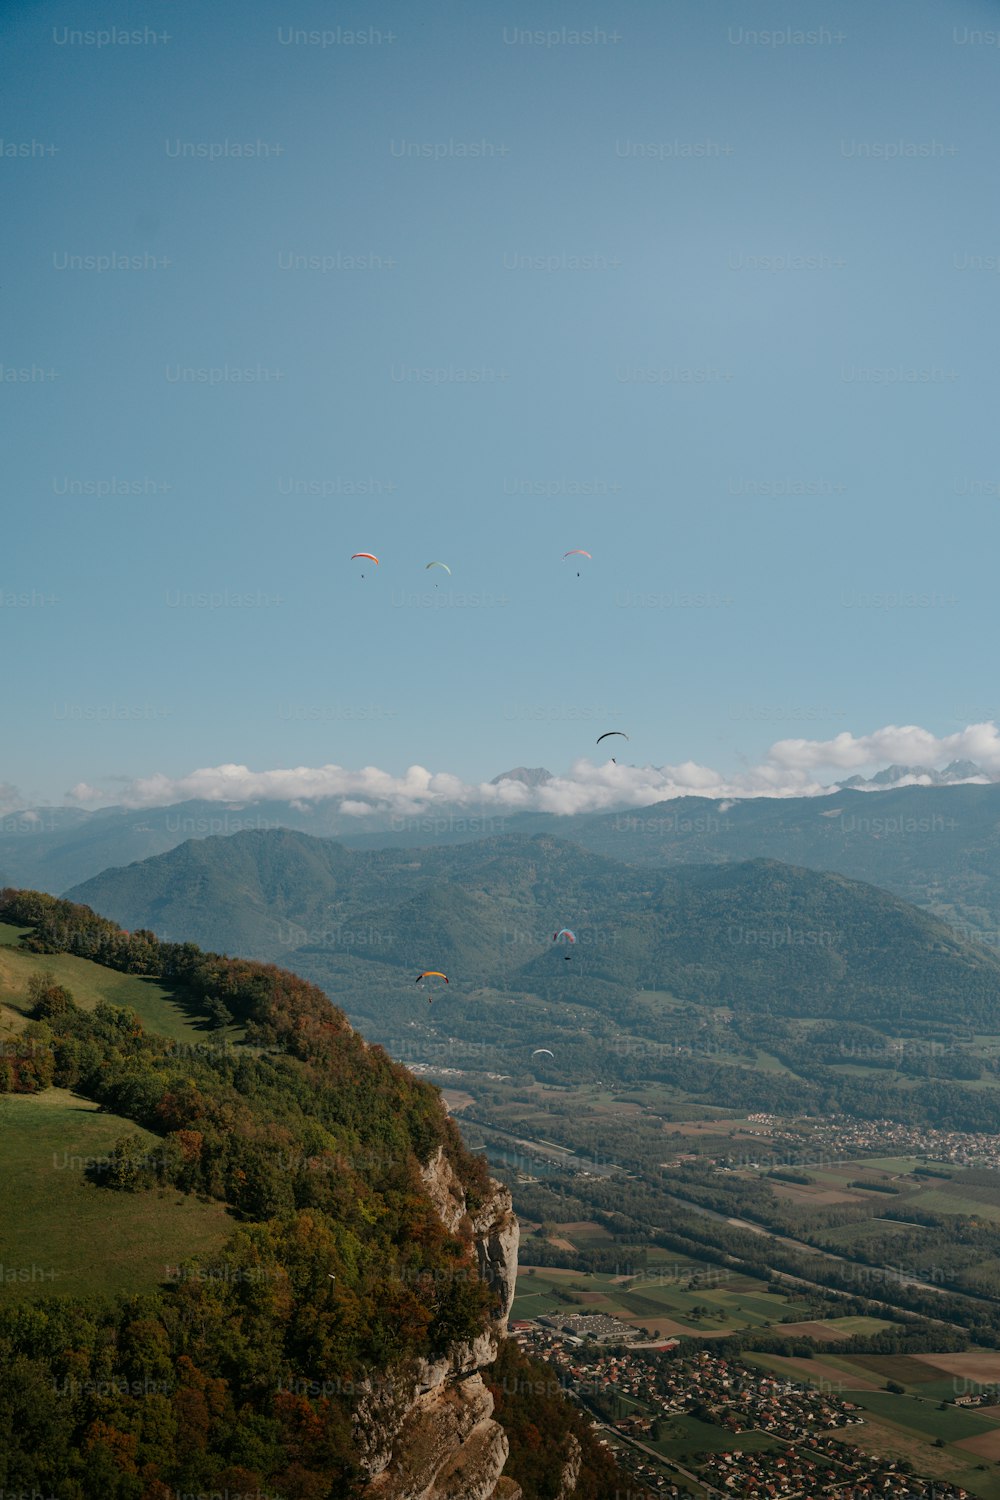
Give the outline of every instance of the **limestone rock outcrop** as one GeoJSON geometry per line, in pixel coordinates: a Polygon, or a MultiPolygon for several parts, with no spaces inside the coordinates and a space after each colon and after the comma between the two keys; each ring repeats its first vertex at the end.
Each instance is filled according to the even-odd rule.
{"type": "Polygon", "coordinates": [[[508,1188],[493,1181],[491,1194],[482,1205],[470,1213],[462,1186],[442,1148],[422,1170],[423,1180],[440,1218],[450,1232],[472,1239],[481,1275],[495,1294],[495,1320],[476,1340],[452,1346],[445,1358],[415,1361],[368,1386],[354,1416],[357,1450],[368,1477],[360,1500],[521,1500],[521,1487],[501,1474],[509,1452],[506,1434],[493,1417],[493,1398],[478,1372],[496,1358],[500,1339],[505,1337],[516,1284],[519,1229],[508,1188]]]}
{"type": "Polygon", "coordinates": [[[493,1181],[493,1192],[483,1205],[470,1216],[467,1211],[464,1191],[442,1149],[438,1152],[422,1170],[424,1183],[442,1221],[451,1233],[459,1233],[464,1219],[468,1217],[479,1260],[480,1274],[495,1291],[501,1310],[498,1320],[500,1336],[506,1336],[507,1322],[515,1291],[520,1226],[513,1212],[510,1190],[499,1183],[493,1181]]]}

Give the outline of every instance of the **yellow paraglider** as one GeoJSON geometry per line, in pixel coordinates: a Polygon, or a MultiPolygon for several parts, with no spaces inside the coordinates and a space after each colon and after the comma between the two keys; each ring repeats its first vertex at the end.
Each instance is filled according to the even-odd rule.
{"type": "MultiPolygon", "coordinates": [[[[438,977],[444,980],[445,984],[449,984],[448,977],[441,971],[425,971],[417,976],[416,983],[419,984],[425,979],[429,977],[438,977]]],[[[428,1003],[432,1005],[432,996],[428,995],[428,1003]]]]}

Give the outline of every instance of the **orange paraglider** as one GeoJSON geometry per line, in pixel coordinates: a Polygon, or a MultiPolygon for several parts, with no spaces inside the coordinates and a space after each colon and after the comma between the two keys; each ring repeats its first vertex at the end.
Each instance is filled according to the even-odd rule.
{"type": "MultiPolygon", "coordinates": [[[[425,979],[429,977],[438,977],[444,980],[445,984],[449,984],[448,977],[441,971],[425,971],[417,976],[416,983],[419,984],[425,979]]],[[[428,995],[428,1003],[432,1005],[432,996],[428,995]]]]}

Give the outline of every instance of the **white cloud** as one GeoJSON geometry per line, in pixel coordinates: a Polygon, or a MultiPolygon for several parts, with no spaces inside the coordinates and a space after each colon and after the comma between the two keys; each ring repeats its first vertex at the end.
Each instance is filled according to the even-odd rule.
{"type": "MultiPolygon", "coordinates": [[[[412,766],[400,777],[370,766],[355,770],[333,765],[255,771],[236,763],[199,769],[177,778],[158,773],[132,781],[113,800],[130,808],[159,806],[190,799],[243,804],[266,800],[296,802],[301,808],[320,800],[335,799],[341,812],[359,819],[374,811],[410,816],[445,807],[497,812],[540,811],[563,815],[643,806],[684,796],[724,798],[819,796],[846,773],[877,769],[891,762],[940,766],[954,759],[972,759],[993,779],[1000,779],[1000,732],[993,723],[983,723],[941,738],[917,726],[888,726],[861,737],[844,732],[829,740],[788,739],[774,743],[759,765],[730,776],[693,761],[659,767],[577,761],[567,771],[534,788],[517,781],[465,783],[453,774],[412,766]]],[[[109,796],[82,782],[66,795],[75,801],[107,804],[109,796]]]]}
{"type": "Polygon", "coordinates": [[[25,804],[23,797],[18,787],[13,784],[5,782],[0,782],[0,814],[9,814],[23,808],[25,804]]]}
{"type": "MultiPolygon", "coordinates": [[[[78,782],[64,794],[67,801],[81,804],[97,802],[103,804],[107,802],[107,794],[85,782],[78,782]]],[[[137,804],[125,804],[138,806],[152,804],[135,803],[137,804]]]]}
{"type": "Polygon", "coordinates": [[[890,762],[929,765],[956,759],[972,759],[991,775],[1000,777],[1000,735],[992,722],[969,726],[953,735],[938,737],[917,726],[888,726],[869,735],[857,737],[846,731],[827,741],[792,739],[777,742],[768,753],[768,760],[781,769],[800,772],[820,767],[830,767],[854,772],[870,765],[879,766],[890,762]]]}

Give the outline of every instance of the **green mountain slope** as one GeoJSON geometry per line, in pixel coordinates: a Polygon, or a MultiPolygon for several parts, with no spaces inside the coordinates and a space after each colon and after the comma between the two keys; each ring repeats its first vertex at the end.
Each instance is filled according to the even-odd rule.
{"type": "Polygon", "coordinates": [[[160,1137],[66,1089],[50,1088],[36,1094],[0,1095],[0,1116],[3,1150],[0,1159],[0,1201],[8,1206],[0,1224],[0,1262],[12,1275],[3,1277],[3,1299],[30,1298],[45,1294],[93,1299],[152,1293],[169,1281],[173,1268],[190,1260],[213,1265],[236,1227],[224,1204],[177,1192],[133,1194],[110,1192],[101,1182],[117,1140],[134,1134],[147,1154],[156,1154],[160,1137]]]}
{"type": "MultiPolygon", "coordinates": [[[[967,1130],[1000,1130],[1000,964],[996,954],[885,891],[847,879],[765,860],[660,869],[614,861],[547,835],[501,838],[431,850],[346,853],[348,878],[317,879],[323,859],[306,835],[253,832],[173,851],[136,868],[154,890],[171,890],[173,862],[193,857],[210,865],[213,883],[228,893],[230,862],[251,902],[259,954],[276,934],[284,939],[281,962],[320,986],[371,1036],[406,1063],[452,1070],[441,1077],[507,1078],[524,1087],[535,1079],[657,1081],[682,1103],[778,1112],[843,1113],[967,1130]],[[253,864],[268,868],[271,841],[281,850],[285,879],[277,911],[269,909],[253,864]],[[424,967],[445,968],[451,984],[424,997],[412,981],[424,967]],[[551,937],[565,925],[577,933],[568,962],[551,937]],[[555,1061],[530,1057],[538,1046],[553,1050],[555,1061]]],[[[133,922],[149,921],[153,907],[138,904],[132,870],[108,872],[80,893],[133,922]]],[[[196,922],[215,947],[232,947],[237,936],[209,906],[200,907],[196,922]]]]}
{"type": "MultiPolygon", "coordinates": [[[[510,1211],[480,1158],[469,1155],[435,1093],[357,1035],[318,990],[286,971],[122,931],[86,910],[32,892],[0,892],[0,957],[6,961],[0,1062],[0,1490],[96,1500],[167,1500],[175,1492],[261,1493],[283,1500],[322,1500],[368,1494],[359,1441],[376,1420],[360,1409],[367,1388],[392,1412],[390,1388],[414,1359],[441,1360],[490,1328],[498,1287],[481,1279],[473,1224],[510,1211]],[[448,1182],[459,1211],[449,1231],[424,1184],[427,1171],[448,1182]]],[[[580,1417],[564,1402],[550,1422],[564,1446],[572,1432],[584,1455],[579,1500],[600,1500],[621,1478],[580,1417]]],[[[555,1449],[537,1494],[555,1492],[561,1460],[555,1449]]]]}
{"type": "Polygon", "coordinates": [[[425,967],[454,969],[458,982],[548,994],[562,982],[562,952],[553,953],[552,933],[566,924],[576,932],[572,976],[584,999],[594,985],[665,990],[684,1001],[799,1016],[832,1016],[870,1021],[899,1016],[991,1024],[1000,1017],[1000,958],[891,894],[843,877],[766,861],[655,871],[614,861],[547,835],[503,838],[434,850],[351,853],[333,843],[281,830],[193,842],[139,865],[107,872],[73,894],[128,925],[153,926],[164,919],[217,948],[244,950],[316,972],[324,954],[417,971],[425,967]]]}
{"type": "Polygon", "coordinates": [[[871,882],[970,929],[992,945],[1000,945],[1000,784],[945,787],[905,787],[876,792],[842,791],[820,797],[748,799],[721,803],[718,799],[686,798],[610,815],[584,815],[567,821],[563,834],[589,849],[624,861],[664,866],[687,863],[729,862],[765,857],[871,882]]]}
{"type": "MultiPolygon", "coordinates": [[[[56,982],[70,989],[77,1005],[86,1010],[93,1010],[102,1002],[131,1008],[145,1027],[179,1043],[194,1043],[205,1038],[209,1023],[202,1009],[171,986],[162,984],[153,976],[120,972],[71,953],[56,952],[47,955],[44,968],[56,982]]],[[[0,1009],[23,1006],[30,980],[39,973],[39,956],[18,947],[19,933],[31,931],[0,923],[0,1009]]],[[[213,1031],[215,1043],[242,1040],[243,1027],[234,1025],[213,1031]]]]}
{"type": "Polygon", "coordinates": [[[308,914],[310,922],[320,922],[328,904],[343,893],[351,858],[336,842],[307,838],[281,829],[267,834],[251,833],[234,835],[235,843],[221,837],[188,841],[169,853],[107,873],[107,879],[128,890],[120,920],[126,930],[152,926],[164,940],[211,942],[211,929],[226,931],[226,950],[256,956],[279,954],[286,943],[278,924],[288,913],[302,911],[301,893],[307,889],[318,893],[308,914]]]}

